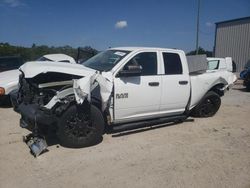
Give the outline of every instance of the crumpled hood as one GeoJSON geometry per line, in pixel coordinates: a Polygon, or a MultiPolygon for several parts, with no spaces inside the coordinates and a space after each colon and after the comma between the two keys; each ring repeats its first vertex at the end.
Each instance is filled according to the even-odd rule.
{"type": "Polygon", "coordinates": [[[90,76],[96,73],[96,71],[92,69],[86,67],[82,65],[78,64],[65,63],[45,61],[42,62],[36,61],[32,62],[28,62],[21,66],[20,69],[25,75],[25,78],[32,78],[36,76],[41,73],[53,72],[69,74],[81,76],[90,76]]]}
{"type": "MultiPolygon", "coordinates": [[[[83,76],[81,79],[73,80],[73,86],[72,91],[68,93],[69,95],[73,91],[76,97],[77,103],[81,103],[87,98],[90,102],[91,98],[91,90],[93,89],[95,80],[99,84],[100,88],[100,92],[102,100],[102,105],[103,111],[106,107],[112,91],[113,86],[112,79],[112,73],[103,73],[101,74],[97,71],[78,64],[63,63],[55,62],[41,62],[35,61],[37,62],[28,62],[19,68],[24,74],[26,78],[32,78],[42,73],[52,72],[83,76]]],[[[50,108],[56,104],[60,99],[62,95],[60,91],[56,96],[54,96],[51,100],[45,107],[50,108]]]]}
{"type": "Polygon", "coordinates": [[[2,86],[2,87],[7,84],[14,81],[17,82],[18,82],[20,71],[18,69],[14,69],[16,70],[12,70],[3,72],[0,73],[0,86],[2,86]]]}

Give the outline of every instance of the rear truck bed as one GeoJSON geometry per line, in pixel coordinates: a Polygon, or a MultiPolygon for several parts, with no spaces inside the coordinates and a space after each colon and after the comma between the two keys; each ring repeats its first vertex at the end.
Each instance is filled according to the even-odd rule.
{"type": "Polygon", "coordinates": [[[196,75],[190,75],[191,85],[191,101],[189,110],[192,110],[201,100],[204,95],[209,91],[213,91],[218,94],[218,95],[223,96],[225,92],[231,88],[237,79],[236,75],[235,75],[230,72],[226,71],[223,71],[219,72],[209,72],[196,75]]]}

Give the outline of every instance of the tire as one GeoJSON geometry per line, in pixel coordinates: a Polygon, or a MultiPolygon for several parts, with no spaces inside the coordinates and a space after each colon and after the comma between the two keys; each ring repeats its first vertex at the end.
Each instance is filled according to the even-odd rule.
{"type": "Polygon", "coordinates": [[[191,116],[196,117],[210,117],[214,116],[219,109],[221,104],[221,100],[219,95],[216,93],[212,91],[207,92],[199,104],[192,110],[191,115],[191,116]]]}
{"type": "Polygon", "coordinates": [[[4,95],[6,96],[2,96],[0,99],[0,106],[3,107],[11,107],[11,103],[10,96],[8,95],[4,95]]]}
{"type": "Polygon", "coordinates": [[[92,105],[91,106],[91,122],[87,121],[85,117],[79,117],[79,115],[77,111],[77,107],[75,105],[68,108],[61,117],[58,123],[58,126],[57,135],[61,145],[67,147],[73,148],[77,148],[86,147],[98,144],[102,141],[102,137],[104,130],[104,120],[102,114],[98,108],[92,105]]]}

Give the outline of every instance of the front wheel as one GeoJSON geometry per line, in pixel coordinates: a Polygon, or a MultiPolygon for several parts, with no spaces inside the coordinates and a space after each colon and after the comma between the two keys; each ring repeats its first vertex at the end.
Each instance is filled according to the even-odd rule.
{"type": "Polygon", "coordinates": [[[99,143],[102,139],[102,135],[104,131],[104,120],[101,111],[96,107],[92,105],[91,108],[91,120],[89,120],[83,115],[85,114],[79,114],[76,105],[69,107],[64,113],[60,119],[58,123],[58,129],[57,134],[61,145],[67,147],[75,148],[86,147],[94,145],[99,143]]]}
{"type": "Polygon", "coordinates": [[[219,95],[216,93],[212,91],[209,91],[203,98],[201,102],[192,110],[191,115],[195,117],[210,117],[216,114],[216,113],[219,109],[221,104],[221,100],[219,95]]]}

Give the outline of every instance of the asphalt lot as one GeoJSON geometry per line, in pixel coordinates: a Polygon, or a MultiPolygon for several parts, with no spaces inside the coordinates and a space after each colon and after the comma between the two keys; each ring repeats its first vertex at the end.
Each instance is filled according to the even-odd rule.
{"type": "Polygon", "coordinates": [[[49,152],[45,153],[37,158],[35,158],[29,153],[29,149],[22,141],[22,137],[29,132],[19,127],[19,115],[10,108],[0,108],[0,187],[4,188],[13,187],[23,188],[36,187],[112,187],[211,187],[233,187],[250,188],[250,93],[245,91],[241,85],[235,85],[233,89],[227,93],[222,99],[222,105],[218,113],[213,117],[205,119],[195,119],[189,118],[186,122],[169,126],[162,126],[156,129],[144,129],[140,131],[134,131],[128,134],[104,135],[103,142],[98,145],[88,148],[74,149],[65,148],[56,144],[49,147],[49,152]]]}

